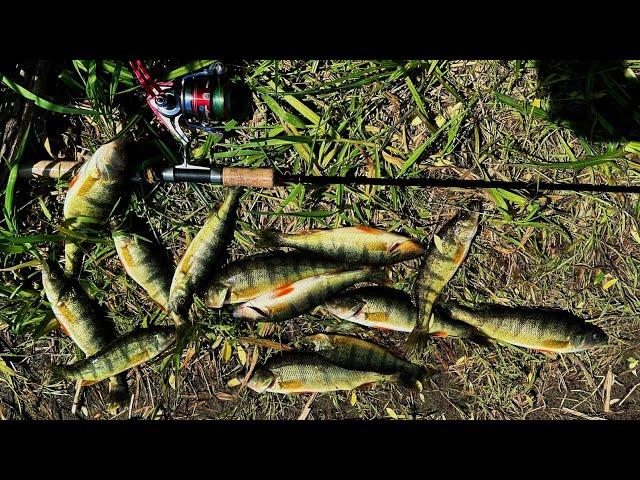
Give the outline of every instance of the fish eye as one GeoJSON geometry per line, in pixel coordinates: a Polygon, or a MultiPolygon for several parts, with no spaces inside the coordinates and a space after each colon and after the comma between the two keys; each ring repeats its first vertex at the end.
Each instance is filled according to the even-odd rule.
{"type": "Polygon", "coordinates": [[[182,305],[185,303],[186,299],[185,297],[180,297],[182,298],[179,298],[178,302],[181,306],[182,305]]]}
{"type": "Polygon", "coordinates": [[[592,338],[594,339],[598,339],[599,336],[597,332],[596,332],[592,334],[592,338]]]}
{"type": "Polygon", "coordinates": [[[52,279],[55,279],[53,280],[57,279],[57,274],[52,272],[50,275],[52,279]]]}

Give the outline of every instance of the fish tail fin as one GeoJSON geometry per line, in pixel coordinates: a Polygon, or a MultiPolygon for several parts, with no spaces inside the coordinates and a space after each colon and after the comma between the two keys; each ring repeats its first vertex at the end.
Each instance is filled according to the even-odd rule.
{"type": "Polygon", "coordinates": [[[277,231],[273,229],[265,229],[257,232],[259,237],[258,241],[256,243],[257,248],[269,248],[281,246],[282,233],[277,231]]]}
{"type": "Polygon", "coordinates": [[[115,409],[126,406],[129,402],[131,396],[126,379],[126,373],[122,373],[109,379],[109,393],[106,400],[107,405],[111,409],[115,409]]]}
{"type": "Polygon", "coordinates": [[[63,381],[68,379],[68,374],[67,370],[65,366],[54,364],[52,364],[49,366],[51,374],[51,382],[58,382],[63,381]]]}
{"type": "Polygon", "coordinates": [[[371,280],[372,282],[388,286],[392,285],[393,283],[391,279],[391,272],[390,268],[386,267],[382,267],[378,268],[374,267],[371,270],[371,280]]]}
{"type": "Polygon", "coordinates": [[[79,275],[82,264],[83,251],[78,244],[72,241],[65,241],[64,252],[64,270],[66,276],[73,279],[79,275]]]}
{"type": "Polygon", "coordinates": [[[427,343],[427,339],[429,338],[429,330],[428,326],[417,326],[410,334],[407,339],[405,343],[405,348],[408,354],[414,354],[424,349],[427,343]]]}
{"type": "Polygon", "coordinates": [[[420,390],[417,381],[418,379],[412,374],[408,372],[398,372],[394,374],[390,375],[389,380],[393,383],[403,387],[409,389],[417,391],[420,390]]]}

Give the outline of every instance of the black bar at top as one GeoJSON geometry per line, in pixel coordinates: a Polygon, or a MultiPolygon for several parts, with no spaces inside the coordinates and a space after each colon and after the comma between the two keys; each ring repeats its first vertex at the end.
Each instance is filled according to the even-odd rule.
{"type": "Polygon", "coordinates": [[[323,176],[276,174],[276,184],[289,183],[296,183],[314,185],[330,185],[334,184],[353,185],[382,185],[402,187],[449,188],[474,189],[490,189],[494,188],[526,190],[533,193],[544,191],[600,192],[605,193],[640,193],[640,185],[621,185],[561,183],[540,182],[503,181],[421,178],[375,178],[363,176],[351,176],[347,177],[337,176],[323,176]]]}

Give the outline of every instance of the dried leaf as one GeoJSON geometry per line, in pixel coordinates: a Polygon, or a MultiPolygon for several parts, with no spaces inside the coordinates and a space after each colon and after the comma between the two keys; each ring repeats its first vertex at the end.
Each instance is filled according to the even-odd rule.
{"type": "Polygon", "coordinates": [[[219,335],[218,335],[211,348],[212,348],[212,350],[216,349],[221,344],[223,340],[223,336],[219,335]]]}
{"type": "Polygon", "coordinates": [[[605,282],[602,286],[603,290],[607,290],[614,285],[618,281],[617,278],[611,278],[605,282]]]}
{"type": "Polygon", "coordinates": [[[459,365],[463,364],[467,361],[467,357],[466,356],[462,356],[456,361],[455,365],[459,365]]]}
{"type": "Polygon", "coordinates": [[[238,399],[237,395],[228,394],[223,392],[217,392],[214,394],[219,400],[226,401],[233,401],[238,399]]]}
{"type": "Polygon", "coordinates": [[[382,153],[383,159],[387,162],[399,168],[404,164],[404,160],[394,156],[387,153],[383,150],[382,153]]]}
{"type": "Polygon", "coordinates": [[[227,386],[231,387],[235,387],[236,386],[241,385],[242,382],[238,379],[236,378],[232,378],[232,379],[228,381],[227,386]]]}
{"type": "Polygon", "coordinates": [[[353,406],[357,403],[357,395],[355,390],[353,390],[350,397],[350,405],[353,406]]]}
{"type": "Polygon", "coordinates": [[[227,362],[229,361],[232,355],[232,348],[230,342],[227,340],[225,340],[223,345],[222,352],[222,361],[226,363],[227,362]]]}
{"type": "Polygon", "coordinates": [[[245,365],[247,360],[247,356],[246,351],[242,347],[238,345],[236,351],[238,358],[240,362],[243,366],[245,365]]]}
{"type": "Polygon", "coordinates": [[[189,347],[186,352],[183,360],[181,365],[181,369],[183,369],[190,363],[192,359],[195,354],[195,348],[193,347],[189,347]]]}
{"type": "Polygon", "coordinates": [[[444,250],[442,242],[442,239],[436,234],[434,234],[434,239],[433,237],[434,243],[435,245],[440,254],[443,254],[444,256],[444,250]]]}
{"type": "Polygon", "coordinates": [[[168,382],[171,388],[174,390],[176,389],[176,382],[175,375],[172,373],[169,377],[168,382]]]}
{"type": "Polygon", "coordinates": [[[397,420],[398,418],[398,416],[394,410],[389,407],[387,407],[386,410],[387,413],[389,417],[390,417],[397,420]]]}

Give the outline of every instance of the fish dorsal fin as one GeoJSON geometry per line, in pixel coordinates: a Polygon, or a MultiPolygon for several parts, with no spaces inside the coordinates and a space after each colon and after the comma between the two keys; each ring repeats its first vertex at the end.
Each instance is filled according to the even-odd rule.
{"type": "Polygon", "coordinates": [[[359,225],[354,227],[356,229],[365,233],[375,235],[381,235],[385,233],[387,233],[383,230],[381,230],[377,228],[364,225],[359,225]]]}

